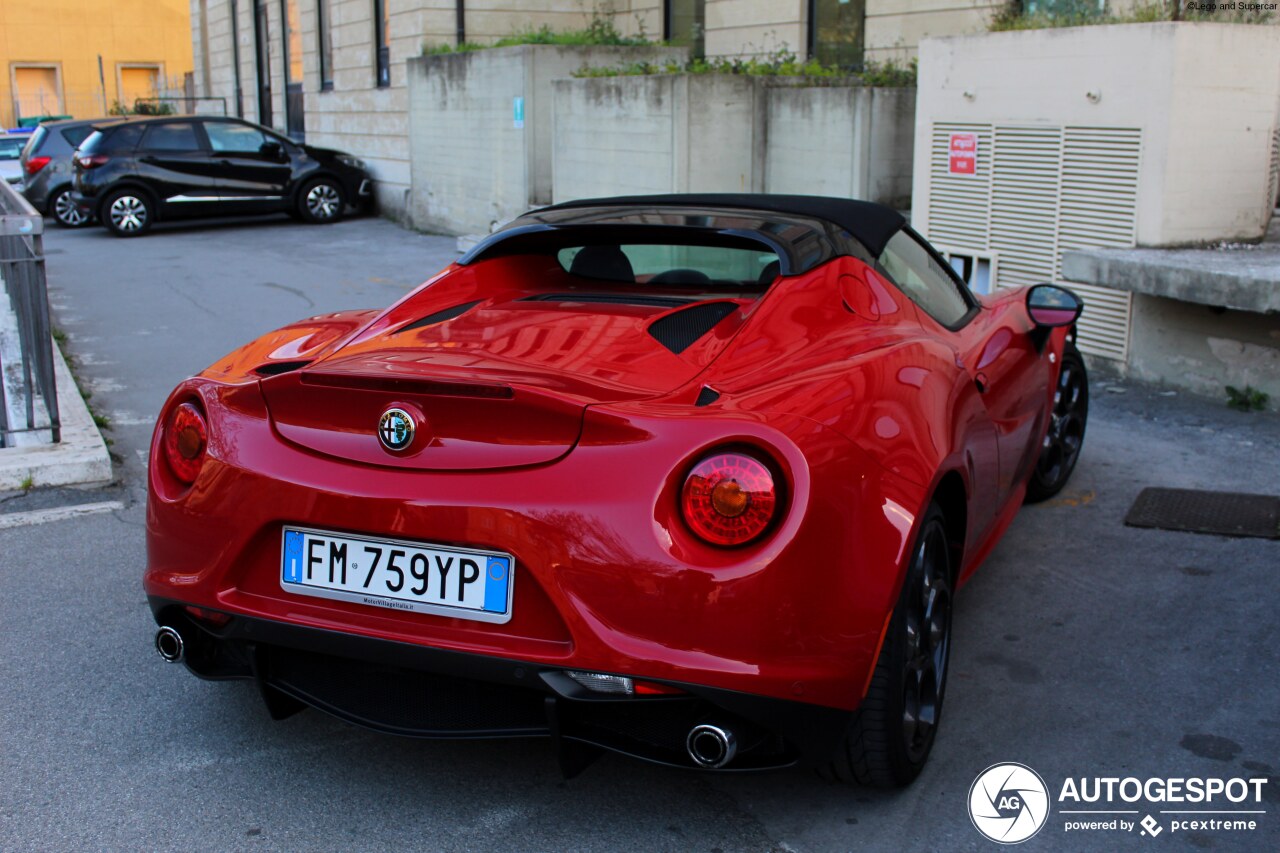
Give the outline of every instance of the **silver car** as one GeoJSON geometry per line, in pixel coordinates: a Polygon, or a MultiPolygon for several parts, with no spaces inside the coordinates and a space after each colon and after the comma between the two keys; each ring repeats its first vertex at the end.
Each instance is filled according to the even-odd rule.
{"type": "Polygon", "coordinates": [[[37,211],[53,217],[57,223],[65,227],[78,227],[88,224],[89,218],[70,201],[73,179],[72,156],[81,142],[93,132],[94,127],[118,120],[97,118],[64,120],[45,122],[39,125],[22,151],[21,164],[24,181],[23,193],[37,211]]]}
{"type": "Polygon", "coordinates": [[[20,184],[23,175],[20,159],[21,152],[28,140],[28,134],[16,134],[0,131],[0,178],[11,184],[20,184]]]}

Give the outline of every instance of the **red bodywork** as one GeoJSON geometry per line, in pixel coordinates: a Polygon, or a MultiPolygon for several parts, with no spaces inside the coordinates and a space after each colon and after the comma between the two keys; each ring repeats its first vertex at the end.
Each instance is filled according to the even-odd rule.
{"type": "Polygon", "coordinates": [[[194,485],[186,488],[165,465],[158,427],[151,450],[146,591],[151,596],[218,611],[525,661],[699,684],[845,709],[855,708],[863,695],[897,591],[916,519],[947,477],[963,500],[964,542],[960,582],[975,569],[1015,515],[1044,429],[1066,331],[1058,330],[1038,352],[1020,293],[985,301],[976,317],[956,333],[940,327],[865,263],[843,256],[799,276],[783,277],[678,356],[643,331],[670,308],[519,300],[541,292],[572,290],[568,274],[545,258],[516,256],[449,268],[385,312],[348,312],[316,317],[266,335],[178,387],[160,414],[161,426],[182,402],[197,398],[209,421],[208,459],[194,485]],[[290,595],[279,586],[280,530],[285,524],[510,552],[518,567],[510,622],[498,625],[290,595]],[[781,520],[762,540],[737,549],[714,548],[691,535],[678,512],[683,476],[708,450],[727,445],[755,449],[777,465],[785,487],[781,520]],[[419,412],[431,429],[432,445],[408,456],[390,456],[372,434],[379,413],[394,403],[419,412]],[[405,323],[475,299],[482,303],[456,319],[396,334],[405,323]],[[307,366],[265,378],[272,364],[301,361],[307,366]],[[704,385],[721,394],[710,405],[693,405],[704,385]],[[491,386],[515,389],[510,399],[482,395],[491,386]]]}

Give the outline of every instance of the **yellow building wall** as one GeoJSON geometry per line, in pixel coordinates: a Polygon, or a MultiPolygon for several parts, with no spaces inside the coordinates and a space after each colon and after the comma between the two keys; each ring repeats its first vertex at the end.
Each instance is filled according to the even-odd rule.
{"type": "Polygon", "coordinates": [[[0,127],[15,127],[19,116],[36,109],[43,114],[63,114],[81,118],[101,117],[118,100],[132,107],[132,100],[152,84],[164,90],[181,90],[184,75],[192,70],[192,38],[188,0],[0,0],[0,127]],[[98,55],[102,58],[102,78],[99,77],[98,55]]]}

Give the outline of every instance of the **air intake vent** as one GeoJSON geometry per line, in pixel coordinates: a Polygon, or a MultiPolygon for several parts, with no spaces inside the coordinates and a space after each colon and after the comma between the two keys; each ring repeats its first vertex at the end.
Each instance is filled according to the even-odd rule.
{"type": "Polygon", "coordinates": [[[674,353],[681,353],[739,307],[735,302],[722,301],[696,304],[661,317],[650,325],[648,331],[657,340],[674,353]]]}
{"type": "Polygon", "coordinates": [[[483,299],[451,307],[427,316],[401,327],[396,334],[440,323],[457,317],[479,304],[483,299]]]}
{"type": "Polygon", "coordinates": [[[265,377],[274,376],[294,371],[310,364],[310,361],[277,361],[264,363],[253,370],[257,375],[265,377]]]}

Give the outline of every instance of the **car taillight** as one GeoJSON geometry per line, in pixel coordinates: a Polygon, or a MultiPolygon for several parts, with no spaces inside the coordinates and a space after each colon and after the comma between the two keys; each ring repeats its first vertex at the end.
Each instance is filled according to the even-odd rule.
{"type": "Polygon", "coordinates": [[[778,497],[773,475],[767,466],[752,456],[739,452],[721,452],[706,457],[696,465],[685,480],[681,502],[684,518],[694,533],[711,544],[723,546],[734,546],[746,544],[762,535],[771,523],[778,507],[778,497]]]}
{"type": "Polygon", "coordinates": [[[25,167],[27,176],[34,176],[46,166],[50,163],[52,158],[49,156],[29,157],[25,167]]]}
{"type": "Polygon", "coordinates": [[[193,483],[204,462],[207,444],[207,430],[204,417],[193,403],[187,402],[180,405],[173,410],[166,428],[163,442],[166,459],[174,476],[185,484],[193,483]]]}
{"type": "Polygon", "coordinates": [[[76,159],[77,163],[84,169],[92,169],[106,164],[109,160],[108,156],[101,154],[92,154],[88,155],[79,155],[76,159]]]}

